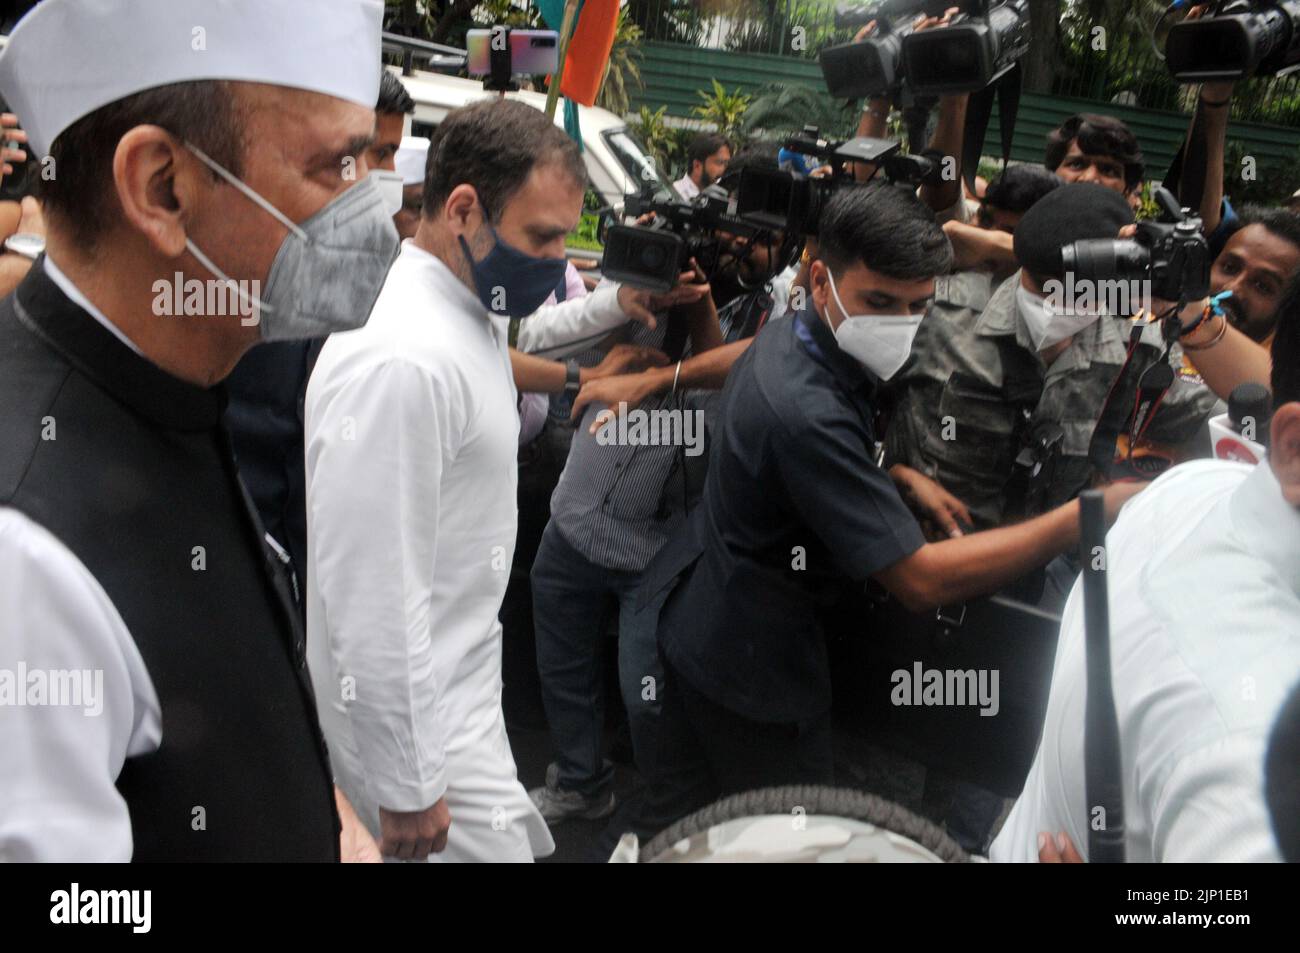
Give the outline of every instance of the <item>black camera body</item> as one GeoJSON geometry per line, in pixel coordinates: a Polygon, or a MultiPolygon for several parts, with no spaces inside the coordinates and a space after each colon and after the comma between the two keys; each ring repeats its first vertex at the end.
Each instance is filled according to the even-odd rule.
{"type": "Polygon", "coordinates": [[[654,212],[653,222],[643,225],[612,225],[605,231],[601,273],[612,280],[657,292],[667,292],[693,257],[708,274],[716,263],[722,246],[715,234],[719,230],[748,236],[754,229],[731,214],[729,195],[717,184],[707,187],[689,204],[665,193],[630,197],[625,206],[626,214],[638,216],[654,212]]]}
{"type": "Polygon", "coordinates": [[[894,28],[887,20],[881,19],[876,34],[861,41],[826,47],[819,56],[819,61],[828,90],[833,97],[851,99],[892,95],[901,85],[903,80],[902,63],[902,46],[904,38],[912,32],[910,22],[894,28]]]}
{"type": "Polygon", "coordinates": [[[1150,297],[1177,302],[1190,301],[1203,297],[1209,293],[1211,257],[1208,244],[1201,232],[1202,220],[1179,208],[1177,201],[1167,189],[1156,190],[1155,198],[1163,211],[1159,220],[1139,222],[1134,239],[1094,239],[1075,242],[1062,248],[1062,258],[1065,271],[1074,275],[1074,279],[1093,282],[1114,281],[1135,282],[1150,281],[1150,297]]]}
{"type": "Polygon", "coordinates": [[[1283,74],[1300,68],[1300,0],[1221,0],[1211,13],[1194,20],[1185,20],[1170,29],[1166,42],[1166,62],[1174,78],[1182,82],[1201,82],[1283,74]]]}
{"type": "Polygon", "coordinates": [[[914,33],[909,18],[920,12],[940,17],[951,4],[937,0],[895,0],[860,12],[837,8],[836,26],[859,26],[876,18],[878,25],[876,33],[861,42],[827,47],[818,58],[830,93],[839,99],[892,95],[905,85],[917,96],[978,91],[998,79],[1027,52],[1029,41],[1028,0],[1006,0],[991,6],[987,0],[958,0],[964,11],[947,27],[914,33]],[[901,15],[909,19],[894,27],[888,17],[901,15]]]}
{"type": "Polygon", "coordinates": [[[983,11],[962,14],[946,28],[914,32],[903,39],[901,46],[904,74],[910,87],[917,96],[977,91],[983,89],[1009,71],[1028,49],[1030,34],[1027,0],[1007,0],[983,11]]]}
{"type": "MultiPolygon", "coordinates": [[[[741,174],[734,213],[736,218],[756,229],[785,232],[789,236],[816,235],[822,211],[830,197],[840,188],[859,185],[837,169],[829,176],[813,177],[782,170],[761,170],[746,168],[741,174]]],[[[915,187],[937,175],[938,166],[926,157],[901,153],[898,141],[861,137],[835,142],[821,138],[816,127],[809,126],[784,144],[787,149],[813,156],[836,165],[849,161],[880,165],[889,181],[915,187]]]]}

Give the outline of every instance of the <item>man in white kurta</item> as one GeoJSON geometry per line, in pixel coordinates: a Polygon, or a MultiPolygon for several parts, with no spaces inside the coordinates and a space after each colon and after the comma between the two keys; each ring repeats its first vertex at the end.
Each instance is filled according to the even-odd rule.
{"type": "Polygon", "coordinates": [[[337,781],[390,856],[407,859],[526,861],[554,850],[547,828],[518,781],[501,708],[501,626],[498,620],[515,546],[518,418],[508,347],[509,320],[533,313],[564,276],[563,241],[580,216],[585,173],[577,148],[538,111],[510,101],[487,101],[452,112],[431,141],[421,223],[415,237],[405,242],[365,328],[328,340],[308,387],[305,424],[308,513],[308,653],[337,781]]]}
{"type": "MultiPolygon", "coordinates": [[[[1107,538],[1112,680],[1119,730],[1127,859],[1131,862],[1210,861],[1277,861],[1279,856],[1264,796],[1264,755],[1269,733],[1288,694],[1300,676],[1300,558],[1299,465],[1289,464],[1289,481],[1264,462],[1254,468],[1226,461],[1196,461],[1173,468],[1128,505],[1107,538]]],[[[1086,860],[1089,828],[1101,818],[1087,803],[1084,728],[1087,688],[1082,583],[1077,582],[1065,609],[1042,738],[1024,789],[989,853],[993,861],[1038,861],[1038,835],[1064,832],[1086,860]]],[[[1300,449],[1300,402],[1283,407],[1288,417],[1292,460],[1300,449]]]]}
{"type": "Polygon", "coordinates": [[[508,319],[489,315],[477,298],[437,257],[407,240],[365,329],[332,337],[322,351],[308,390],[306,410],[309,563],[308,584],[309,661],[338,782],[373,832],[379,834],[379,810],[418,811],[446,796],[453,824],[442,860],[529,860],[554,849],[546,828],[518,781],[501,710],[501,628],[498,618],[515,544],[518,416],[507,348],[508,319]]]}

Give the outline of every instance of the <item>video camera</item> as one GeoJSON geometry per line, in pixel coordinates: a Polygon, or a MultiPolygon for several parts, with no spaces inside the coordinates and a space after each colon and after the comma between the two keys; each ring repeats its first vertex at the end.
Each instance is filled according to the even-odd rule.
{"type": "Polygon", "coordinates": [[[1185,20],[1171,27],[1166,42],[1165,58],[1172,75],[1181,82],[1200,82],[1282,74],[1300,68],[1300,0],[1218,0],[1211,13],[1194,20],[1185,20]]]}
{"type": "Polygon", "coordinates": [[[1151,297],[1174,302],[1192,301],[1209,293],[1211,258],[1207,241],[1201,233],[1202,220],[1180,208],[1172,193],[1160,187],[1153,196],[1161,209],[1159,220],[1138,222],[1136,237],[1132,239],[1094,239],[1077,241],[1062,248],[1062,260],[1065,271],[1074,274],[1076,281],[1150,281],[1151,297]]]}
{"type": "Polygon", "coordinates": [[[686,202],[662,192],[629,197],[624,208],[626,214],[639,217],[653,212],[653,221],[643,225],[610,225],[605,232],[602,273],[612,280],[658,292],[670,291],[692,257],[708,274],[716,264],[722,244],[715,233],[721,230],[734,235],[751,235],[758,229],[732,215],[731,201],[725,189],[715,184],[701,191],[694,201],[686,202]]]}
{"type": "Polygon", "coordinates": [[[874,19],[878,25],[875,34],[860,42],[827,47],[818,58],[831,96],[850,99],[894,94],[904,83],[917,96],[981,90],[1007,72],[1029,48],[1028,0],[957,0],[962,11],[946,28],[914,32],[910,21],[918,12],[940,17],[953,4],[947,0],[889,0],[874,6],[842,5],[836,9],[836,27],[859,27],[874,19]],[[903,21],[893,25],[891,17],[903,21]]]}
{"type": "Polygon", "coordinates": [[[815,177],[789,171],[745,168],[741,173],[734,216],[754,228],[783,231],[788,235],[816,235],[822,210],[837,188],[858,186],[839,166],[848,161],[876,164],[881,167],[890,182],[906,184],[914,188],[922,182],[932,181],[938,170],[938,165],[926,157],[900,153],[900,144],[896,141],[863,137],[837,142],[821,139],[817,127],[809,126],[786,142],[786,148],[830,162],[834,168],[829,176],[815,177]]]}

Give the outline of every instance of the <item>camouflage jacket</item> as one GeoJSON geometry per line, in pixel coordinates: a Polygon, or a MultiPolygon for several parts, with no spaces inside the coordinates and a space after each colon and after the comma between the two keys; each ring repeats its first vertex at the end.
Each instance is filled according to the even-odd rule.
{"type": "MultiPolygon", "coordinates": [[[[1097,419],[1127,354],[1127,324],[1111,318],[1100,319],[1076,334],[1067,348],[1048,367],[1034,349],[1014,301],[1019,272],[995,287],[987,273],[959,273],[937,281],[935,300],[922,324],[907,365],[890,384],[892,407],[885,443],[887,463],[904,463],[935,479],[967,505],[978,528],[992,527],[1023,515],[1034,515],[1073,498],[1093,478],[1087,452],[1097,419]]],[[[1178,375],[1146,432],[1146,441],[1174,447],[1193,438],[1215,404],[1215,397],[1196,377],[1178,375]]],[[[1148,327],[1142,341],[1161,348],[1159,329],[1148,327]]],[[[1183,366],[1181,350],[1176,345],[1170,358],[1175,367],[1183,366]]]]}

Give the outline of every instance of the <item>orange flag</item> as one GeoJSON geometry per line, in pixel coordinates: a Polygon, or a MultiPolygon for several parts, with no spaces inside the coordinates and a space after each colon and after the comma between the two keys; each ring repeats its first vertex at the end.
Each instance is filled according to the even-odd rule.
{"type": "Polygon", "coordinates": [[[560,87],[560,93],[569,99],[587,106],[593,106],[602,82],[614,40],[619,13],[619,0],[585,0],[568,49],[560,87]]]}

